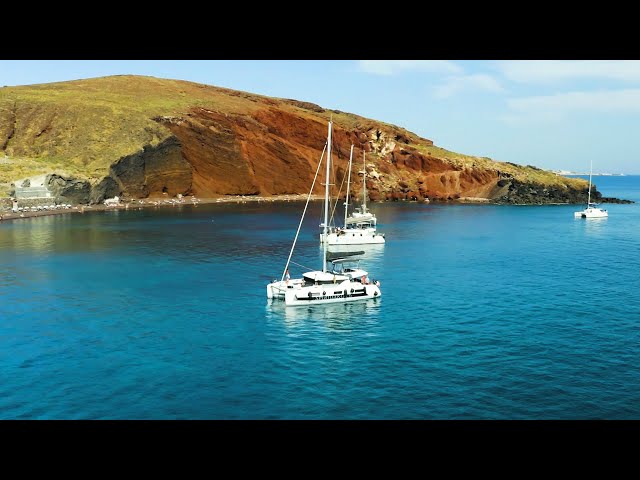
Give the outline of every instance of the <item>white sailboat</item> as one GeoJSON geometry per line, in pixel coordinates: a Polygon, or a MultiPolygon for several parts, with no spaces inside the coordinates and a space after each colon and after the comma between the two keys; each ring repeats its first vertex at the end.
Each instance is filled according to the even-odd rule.
{"type": "Polygon", "coordinates": [[[606,209],[598,208],[596,203],[590,202],[590,194],[592,182],[592,160],[591,163],[589,179],[589,184],[588,201],[587,206],[583,211],[574,212],[574,218],[601,218],[608,217],[608,213],[606,209]]]}
{"type": "Polygon", "coordinates": [[[333,246],[348,245],[381,244],[385,244],[385,237],[384,233],[377,232],[377,217],[366,208],[366,156],[363,156],[364,163],[363,176],[363,199],[362,206],[354,211],[352,215],[348,217],[349,193],[352,160],[354,147],[352,144],[350,155],[348,174],[347,191],[345,203],[345,212],[344,227],[332,229],[333,230],[320,234],[320,242],[333,246]]]}
{"type": "MultiPolygon", "coordinates": [[[[322,156],[309,194],[298,228],[281,280],[267,284],[267,299],[284,299],[285,306],[298,306],[357,301],[378,298],[381,294],[379,281],[371,281],[367,271],[360,268],[358,259],[353,258],[353,254],[343,253],[340,257],[332,258],[327,255],[327,243],[324,242],[322,270],[311,271],[303,273],[302,278],[291,280],[288,275],[291,259],[309,201],[322,161],[322,156]]],[[[325,188],[323,233],[326,237],[328,230],[329,192],[331,153],[332,122],[330,120],[328,129],[326,177],[325,188]]]]}

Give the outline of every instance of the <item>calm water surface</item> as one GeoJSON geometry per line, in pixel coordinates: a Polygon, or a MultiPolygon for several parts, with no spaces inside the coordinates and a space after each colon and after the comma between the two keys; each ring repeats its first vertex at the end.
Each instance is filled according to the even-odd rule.
{"type": "MultiPolygon", "coordinates": [[[[429,205],[406,203],[372,205],[388,244],[368,249],[363,264],[382,284],[382,299],[355,304],[293,308],[267,303],[265,285],[281,275],[304,204],[287,202],[207,205],[52,216],[0,223],[0,419],[543,419],[640,418],[640,205],[603,205],[611,213],[609,219],[575,220],[572,213],[583,206],[545,206],[429,205]]],[[[293,260],[312,269],[320,267],[321,252],[317,238],[322,206],[314,202],[307,215],[293,260]]],[[[640,201],[640,177],[593,177],[602,194],[640,201]]],[[[293,265],[292,276],[298,277],[305,269],[293,265]]]]}

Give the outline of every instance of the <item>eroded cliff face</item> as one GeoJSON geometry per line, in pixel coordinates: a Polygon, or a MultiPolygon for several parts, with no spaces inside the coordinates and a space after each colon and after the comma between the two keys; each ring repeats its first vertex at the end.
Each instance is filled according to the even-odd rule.
{"type": "MultiPolygon", "coordinates": [[[[178,140],[172,136],[155,146],[145,146],[140,152],[121,158],[111,166],[109,176],[117,186],[119,190],[118,195],[125,194],[134,198],[145,198],[151,195],[166,193],[172,197],[180,193],[185,194],[192,191],[192,167],[189,162],[185,160],[183,150],[178,140]]],[[[115,189],[110,189],[104,193],[108,199],[115,189]]]]}
{"type": "MultiPolygon", "coordinates": [[[[197,108],[182,117],[160,117],[155,120],[168,128],[180,144],[184,158],[192,167],[192,193],[202,197],[225,195],[259,195],[298,194],[308,192],[327,138],[327,123],[273,108],[262,109],[251,115],[233,115],[197,108]]],[[[454,199],[462,196],[490,198],[499,177],[498,173],[480,170],[456,170],[444,160],[423,154],[408,144],[412,141],[399,131],[385,131],[365,124],[349,130],[335,124],[333,132],[333,157],[336,185],[342,183],[347,171],[350,146],[355,145],[351,191],[356,195],[361,191],[361,182],[356,181],[363,168],[363,155],[366,155],[368,192],[371,200],[426,199],[454,199]]],[[[318,182],[315,193],[321,193],[322,187],[318,182]]]]}
{"type": "Polygon", "coordinates": [[[309,190],[326,136],[326,126],[314,120],[308,120],[275,110],[262,110],[251,116],[243,115],[231,115],[198,108],[179,118],[160,117],[156,120],[169,129],[180,144],[184,158],[192,167],[192,192],[201,197],[212,197],[220,195],[270,195],[303,193],[309,190]]]}
{"type": "MultiPolygon", "coordinates": [[[[252,115],[231,115],[200,108],[192,109],[187,115],[155,118],[158,122],[167,127],[181,146],[183,158],[191,166],[192,186],[190,192],[202,197],[225,195],[261,195],[300,194],[308,192],[327,138],[327,122],[267,107],[259,110],[252,115]]],[[[351,191],[357,196],[361,195],[361,177],[366,157],[368,197],[373,201],[396,200],[493,200],[508,201],[516,191],[511,186],[510,175],[498,169],[471,168],[452,165],[449,161],[421,152],[420,148],[433,142],[418,137],[412,138],[404,131],[367,124],[360,124],[351,129],[333,125],[333,159],[336,185],[342,184],[347,171],[350,145],[355,144],[351,191]]],[[[533,199],[537,203],[564,201],[561,196],[546,196],[533,199]]],[[[318,182],[315,193],[322,193],[322,186],[318,182]]],[[[138,195],[144,193],[133,188],[129,191],[138,195]]],[[[565,192],[566,188],[559,187],[559,193],[565,192]]],[[[579,198],[582,191],[575,191],[579,198]]]]}
{"type": "MultiPolygon", "coordinates": [[[[141,77],[123,76],[0,90],[0,152],[23,176],[46,173],[52,174],[50,185],[61,198],[98,203],[109,197],[143,198],[163,195],[193,194],[203,198],[227,195],[259,195],[306,194],[310,187],[326,140],[328,119],[333,117],[333,195],[344,196],[350,146],[355,145],[351,191],[358,198],[362,192],[361,174],[366,167],[368,195],[372,201],[398,200],[489,201],[508,203],[531,203],[586,202],[587,183],[583,180],[560,177],[533,167],[527,167],[449,152],[402,128],[339,111],[330,111],[311,103],[287,99],[276,99],[188,82],[141,77]]],[[[317,182],[315,194],[323,193],[321,182],[317,182]]]]}
{"type": "MultiPolygon", "coordinates": [[[[159,116],[154,119],[171,132],[171,136],[156,147],[146,146],[141,152],[121,158],[111,167],[110,176],[118,188],[111,188],[104,195],[92,194],[91,200],[95,202],[116,194],[137,198],[160,195],[193,194],[203,198],[230,195],[261,195],[302,194],[308,192],[326,141],[328,123],[267,106],[250,115],[228,114],[203,108],[193,108],[183,116],[159,116]]],[[[462,166],[420,150],[433,143],[425,139],[412,138],[405,132],[368,124],[359,124],[350,129],[334,124],[333,145],[334,185],[343,185],[347,170],[350,146],[355,144],[351,191],[358,198],[362,193],[361,176],[366,162],[368,198],[373,201],[423,200],[448,201],[493,201],[501,203],[580,203],[586,201],[586,188],[572,188],[561,183],[553,186],[520,181],[498,167],[462,166]]],[[[315,193],[322,194],[322,185],[318,181],[315,193]]],[[[344,186],[338,196],[343,196],[346,190],[344,186]]]]}

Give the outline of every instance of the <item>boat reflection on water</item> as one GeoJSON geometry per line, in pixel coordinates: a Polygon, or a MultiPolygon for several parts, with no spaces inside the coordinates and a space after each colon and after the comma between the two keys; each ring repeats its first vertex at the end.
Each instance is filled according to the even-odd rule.
{"type": "Polygon", "coordinates": [[[357,257],[367,261],[367,264],[372,261],[381,260],[384,254],[385,244],[371,244],[367,245],[328,245],[327,252],[333,254],[357,251],[364,252],[357,257]]]}
{"type": "Polygon", "coordinates": [[[594,217],[596,218],[591,218],[586,222],[577,222],[579,227],[584,228],[586,234],[590,236],[598,237],[603,236],[607,234],[607,229],[608,217],[594,217]]]}
{"type": "Polygon", "coordinates": [[[285,326],[289,328],[308,326],[312,323],[319,323],[331,329],[340,330],[350,330],[354,327],[366,323],[377,321],[380,311],[381,298],[367,300],[363,302],[337,303],[321,305],[312,305],[293,308],[286,308],[282,301],[271,299],[267,301],[266,310],[266,316],[268,320],[283,321],[285,326]]]}

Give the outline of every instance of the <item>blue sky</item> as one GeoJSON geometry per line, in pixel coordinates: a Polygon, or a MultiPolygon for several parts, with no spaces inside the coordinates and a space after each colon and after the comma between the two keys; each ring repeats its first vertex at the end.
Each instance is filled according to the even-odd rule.
{"type": "Polygon", "coordinates": [[[640,129],[640,61],[524,61],[368,60],[313,61],[285,60],[205,60],[144,61],[124,60],[66,61],[0,60],[0,86],[33,84],[117,74],[136,74],[187,80],[272,96],[310,101],[325,107],[354,113],[401,126],[433,141],[436,145],[458,152],[549,169],[587,171],[592,160],[595,172],[640,174],[640,145],[637,140],[640,129]]]}

